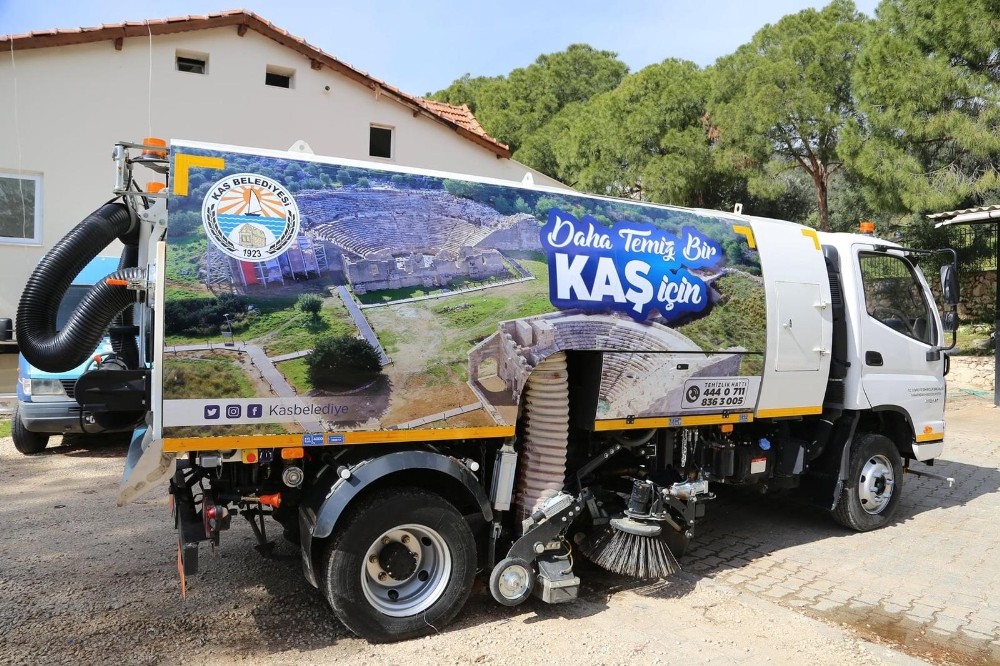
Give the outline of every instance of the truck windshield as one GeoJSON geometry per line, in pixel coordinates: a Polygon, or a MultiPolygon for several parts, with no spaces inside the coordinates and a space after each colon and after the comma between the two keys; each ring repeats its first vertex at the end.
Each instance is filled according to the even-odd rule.
{"type": "Polygon", "coordinates": [[[56,317],[56,331],[61,330],[66,323],[73,312],[79,305],[84,296],[91,288],[89,285],[71,285],[67,291],[59,306],[56,317]]]}

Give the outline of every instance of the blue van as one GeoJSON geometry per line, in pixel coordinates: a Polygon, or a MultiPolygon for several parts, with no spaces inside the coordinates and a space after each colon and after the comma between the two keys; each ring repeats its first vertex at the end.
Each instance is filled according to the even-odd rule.
{"type": "MultiPolygon", "coordinates": [[[[89,413],[84,412],[74,398],[76,381],[94,361],[90,360],[69,371],[58,373],[45,372],[29,364],[23,355],[19,355],[17,391],[18,400],[12,422],[12,437],[16,449],[23,454],[35,454],[45,449],[50,436],[68,434],[94,434],[119,431],[99,425],[89,413]]],[[[100,256],[90,262],[79,274],[68,289],[58,309],[56,325],[59,330],[92,286],[118,268],[119,258],[100,256]]],[[[106,335],[92,355],[106,356],[114,351],[106,335]]],[[[133,426],[129,425],[121,431],[131,431],[133,426]]]]}

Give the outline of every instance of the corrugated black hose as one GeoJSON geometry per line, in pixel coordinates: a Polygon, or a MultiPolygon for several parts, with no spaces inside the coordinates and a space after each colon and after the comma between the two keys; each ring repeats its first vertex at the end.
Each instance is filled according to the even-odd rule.
{"type": "MultiPolygon", "coordinates": [[[[128,306],[116,317],[110,330],[110,341],[114,353],[119,356],[127,368],[134,369],[139,368],[139,351],[136,337],[137,333],[134,329],[134,308],[128,306]]],[[[129,242],[124,246],[118,266],[119,270],[136,267],[138,262],[138,244],[129,242]]]]}
{"type": "MultiPolygon", "coordinates": [[[[122,203],[108,203],[91,214],[59,241],[39,262],[26,284],[19,303],[16,321],[16,336],[20,351],[33,366],[48,372],[64,372],[81,364],[91,355],[116,315],[135,302],[135,294],[125,287],[109,285],[105,279],[92,287],[60,331],[56,331],[56,317],[60,302],[74,279],[86,265],[114,240],[121,238],[126,245],[135,243],[135,230],[128,207],[122,203]]],[[[139,268],[123,268],[107,277],[127,280],[140,277],[139,268]]]]}

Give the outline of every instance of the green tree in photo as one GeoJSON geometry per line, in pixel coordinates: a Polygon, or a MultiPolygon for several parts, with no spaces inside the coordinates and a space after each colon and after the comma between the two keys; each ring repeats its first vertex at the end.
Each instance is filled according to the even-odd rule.
{"type": "Polygon", "coordinates": [[[829,230],[828,192],[831,175],[843,166],[839,139],[844,128],[857,115],[851,83],[854,66],[869,28],[869,22],[849,0],[835,0],[822,10],[807,9],[784,17],[775,24],[765,26],[733,54],[719,59],[714,68],[714,85],[708,113],[712,124],[718,131],[718,145],[736,167],[746,172],[751,193],[773,195],[781,187],[778,175],[789,169],[801,169],[813,182],[818,210],[818,229],[829,230]]]}
{"type": "Polygon", "coordinates": [[[345,335],[320,338],[316,343],[312,352],[305,357],[308,377],[313,386],[320,387],[342,386],[355,384],[381,371],[381,361],[378,351],[366,340],[345,335]]]}
{"type": "Polygon", "coordinates": [[[301,311],[310,315],[314,321],[318,319],[322,306],[323,302],[321,298],[314,294],[301,294],[298,298],[296,304],[301,311]]]}

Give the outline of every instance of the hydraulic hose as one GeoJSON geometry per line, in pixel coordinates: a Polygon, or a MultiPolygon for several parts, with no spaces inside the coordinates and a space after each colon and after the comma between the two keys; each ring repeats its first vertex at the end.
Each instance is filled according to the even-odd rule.
{"type": "MultiPolygon", "coordinates": [[[[92,287],[60,332],[56,330],[56,317],[60,303],[72,281],[88,263],[113,241],[120,238],[127,244],[135,244],[132,216],[124,203],[108,203],[92,213],[60,240],[41,260],[27,281],[19,303],[16,322],[16,336],[21,353],[35,367],[48,372],[64,372],[81,364],[91,355],[116,315],[135,302],[135,295],[125,287],[112,285],[103,280],[92,287]]],[[[140,277],[138,268],[122,268],[108,277],[128,280],[140,277]]]]}

